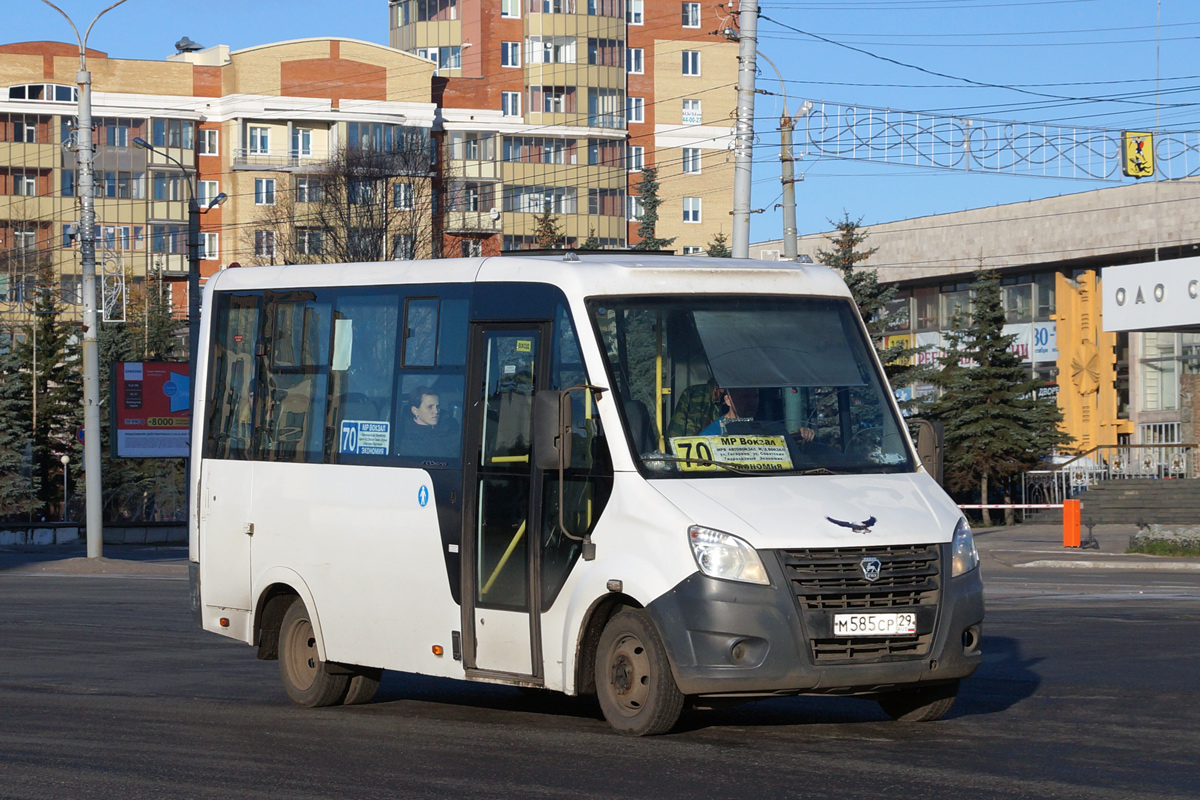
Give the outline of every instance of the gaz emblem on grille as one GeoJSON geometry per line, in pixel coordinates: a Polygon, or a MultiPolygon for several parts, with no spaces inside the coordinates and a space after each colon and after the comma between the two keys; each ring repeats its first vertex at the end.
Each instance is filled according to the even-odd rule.
{"type": "Polygon", "coordinates": [[[881,567],[881,561],[875,557],[863,557],[859,563],[865,579],[869,582],[874,582],[880,577],[881,567]]]}

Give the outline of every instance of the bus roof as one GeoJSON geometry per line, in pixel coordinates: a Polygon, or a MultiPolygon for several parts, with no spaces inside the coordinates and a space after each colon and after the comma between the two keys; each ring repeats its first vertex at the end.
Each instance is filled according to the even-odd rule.
{"type": "Polygon", "coordinates": [[[271,266],[224,270],[208,280],[209,291],[400,284],[521,282],[544,283],[559,286],[569,296],[692,294],[785,294],[850,297],[848,289],[837,273],[828,267],[784,262],[687,256],[642,255],[632,251],[607,254],[577,254],[492,257],[340,264],[271,266]]]}

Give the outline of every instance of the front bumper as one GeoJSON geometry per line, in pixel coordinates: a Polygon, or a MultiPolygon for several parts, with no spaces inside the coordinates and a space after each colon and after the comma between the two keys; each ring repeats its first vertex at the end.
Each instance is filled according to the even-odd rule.
{"type": "Polygon", "coordinates": [[[980,635],[984,612],[983,589],[979,568],[956,578],[950,576],[949,545],[940,545],[937,600],[933,606],[872,608],[881,611],[918,611],[918,631],[923,634],[919,647],[844,657],[819,655],[822,640],[827,642],[829,613],[803,610],[779,557],[772,551],[759,552],[771,578],[770,587],[713,579],[696,572],[647,606],[666,647],[681,692],[691,695],[742,695],[811,693],[858,694],[917,684],[949,681],[970,675],[981,662],[980,635]]]}

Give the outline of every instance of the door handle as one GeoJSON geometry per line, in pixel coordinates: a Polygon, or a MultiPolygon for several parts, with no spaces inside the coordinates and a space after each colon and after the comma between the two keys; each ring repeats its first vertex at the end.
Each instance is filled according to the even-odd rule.
{"type": "Polygon", "coordinates": [[[243,528],[243,532],[247,535],[252,537],[254,534],[254,522],[246,522],[243,528]]]}

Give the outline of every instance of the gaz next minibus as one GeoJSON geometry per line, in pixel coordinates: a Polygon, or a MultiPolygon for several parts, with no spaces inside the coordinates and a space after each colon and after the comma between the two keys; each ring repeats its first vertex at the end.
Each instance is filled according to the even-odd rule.
{"type": "Polygon", "coordinates": [[[872,697],[895,720],[935,720],[950,709],[961,681],[979,665],[984,598],[969,524],[920,459],[847,288],[834,272],[822,266],[624,252],[229,269],[209,280],[205,289],[192,450],[190,569],[194,615],[203,628],[256,646],[259,659],[277,659],[286,694],[303,707],[361,703],[372,698],[384,669],[596,696],[611,727],[630,735],[661,734],[674,726],[686,702],[817,693],[872,697]]]}

